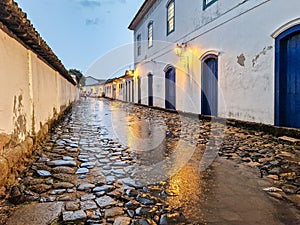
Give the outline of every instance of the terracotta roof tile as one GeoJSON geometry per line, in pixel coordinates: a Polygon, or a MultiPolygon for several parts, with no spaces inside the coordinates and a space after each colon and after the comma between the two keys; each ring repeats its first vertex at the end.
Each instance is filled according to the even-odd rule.
{"type": "Polygon", "coordinates": [[[0,5],[0,20],[2,24],[27,46],[40,56],[64,77],[70,82],[75,85],[77,84],[68,73],[68,72],[62,63],[43,39],[40,35],[35,29],[31,23],[29,19],[27,19],[27,14],[25,13],[19,8],[17,3],[12,0],[1,0],[0,5]]]}

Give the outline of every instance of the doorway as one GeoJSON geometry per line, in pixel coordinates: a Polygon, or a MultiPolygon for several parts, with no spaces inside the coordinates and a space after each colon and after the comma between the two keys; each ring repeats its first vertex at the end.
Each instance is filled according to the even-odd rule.
{"type": "Polygon", "coordinates": [[[165,73],[165,108],[167,109],[171,109],[176,110],[176,71],[174,67],[173,66],[169,66],[171,67],[168,67],[165,73]]]}
{"type": "Polygon", "coordinates": [[[300,128],[300,25],[296,25],[280,34],[276,39],[275,61],[276,63],[275,68],[275,94],[276,92],[275,101],[275,125],[282,126],[300,128]]]}
{"type": "Polygon", "coordinates": [[[215,55],[207,55],[202,61],[202,66],[201,87],[201,114],[206,115],[217,116],[218,112],[218,57],[215,55]]]}

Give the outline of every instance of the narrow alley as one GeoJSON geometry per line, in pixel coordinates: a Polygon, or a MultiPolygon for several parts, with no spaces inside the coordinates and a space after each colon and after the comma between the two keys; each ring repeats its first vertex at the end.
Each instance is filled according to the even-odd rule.
{"type": "Polygon", "coordinates": [[[19,185],[14,187],[11,192],[10,201],[2,202],[0,208],[0,224],[16,225],[67,224],[112,224],[116,225],[137,224],[145,225],[150,224],[211,224],[234,225],[243,224],[278,225],[282,224],[295,225],[300,224],[300,174],[299,165],[300,149],[297,144],[285,142],[265,133],[229,126],[222,121],[214,122],[203,121],[192,117],[106,99],[98,99],[82,98],[53,130],[32,163],[25,171],[19,181],[19,185]]]}

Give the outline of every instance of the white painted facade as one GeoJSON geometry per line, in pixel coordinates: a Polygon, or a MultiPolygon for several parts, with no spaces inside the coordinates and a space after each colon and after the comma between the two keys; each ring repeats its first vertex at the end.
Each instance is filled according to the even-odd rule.
{"type": "MultiPolygon", "coordinates": [[[[141,103],[148,105],[148,75],[153,74],[153,106],[165,108],[165,70],[170,64],[176,68],[176,110],[201,114],[201,93],[202,59],[209,54],[215,54],[218,58],[218,111],[217,116],[221,117],[268,124],[274,124],[275,116],[275,38],[271,35],[280,28],[291,21],[300,18],[300,2],[296,0],[283,1],[279,0],[218,0],[203,10],[203,1],[175,0],[175,31],[167,35],[167,6],[170,0],[147,0],[129,26],[134,32],[134,41],[140,35],[142,42],[139,56],[137,50],[137,43],[135,43],[135,51],[134,101],[138,103],[138,78],[140,81],[141,103]],[[148,47],[148,23],[153,23],[153,47],[148,47]],[[181,46],[182,54],[175,53],[176,44],[181,46]]],[[[283,27],[283,31],[287,28],[283,27]]]]}

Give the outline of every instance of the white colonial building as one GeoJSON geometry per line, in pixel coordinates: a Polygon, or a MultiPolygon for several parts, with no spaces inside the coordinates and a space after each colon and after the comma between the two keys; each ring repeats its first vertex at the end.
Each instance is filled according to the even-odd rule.
{"type": "Polygon", "coordinates": [[[128,27],[134,31],[135,50],[134,101],[138,103],[200,114],[208,115],[289,127],[300,127],[300,0],[294,0],[284,1],[280,0],[146,0],[128,27]]]}
{"type": "Polygon", "coordinates": [[[105,94],[104,89],[104,85],[106,81],[107,80],[100,80],[90,76],[87,76],[85,80],[85,86],[82,87],[82,93],[84,96],[95,97],[103,97],[105,94]]]}
{"type": "Polygon", "coordinates": [[[127,70],[124,75],[123,75],[119,77],[107,80],[104,87],[105,91],[105,96],[108,98],[129,102],[134,102],[134,84],[133,77],[134,71],[132,70],[127,70]]]}

